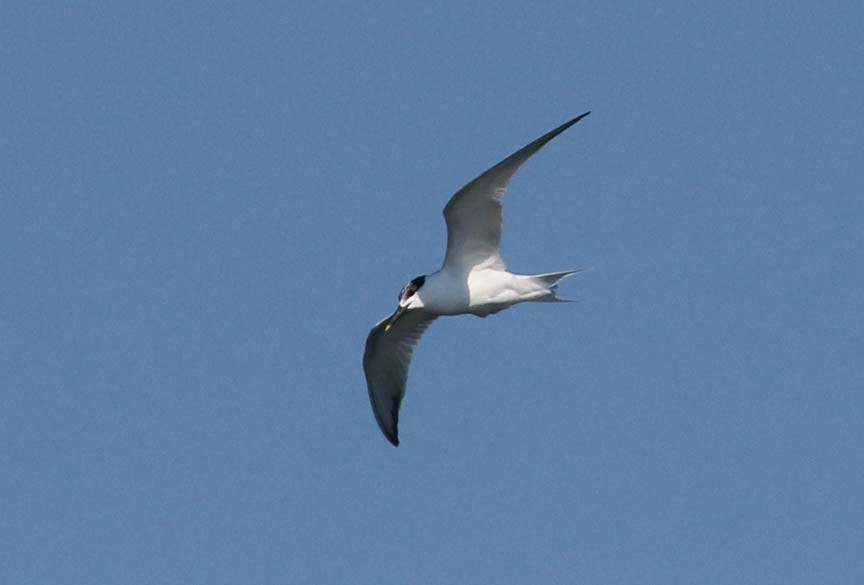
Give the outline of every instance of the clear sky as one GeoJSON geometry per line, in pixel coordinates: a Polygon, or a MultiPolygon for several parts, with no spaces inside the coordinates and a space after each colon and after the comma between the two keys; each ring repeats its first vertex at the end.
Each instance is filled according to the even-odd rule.
{"type": "Polygon", "coordinates": [[[0,56],[2,60],[0,190],[0,582],[12,584],[512,584],[537,583],[864,584],[864,113],[864,10],[860,2],[624,3],[560,3],[263,2],[258,3],[6,2],[0,10],[0,56]],[[415,353],[396,449],[380,435],[369,405],[361,365],[364,338],[375,321],[392,312],[401,285],[440,266],[446,238],[441,210],[452,193],[486,167],[585,109],[594,114],[551,143],[518,174],[506,199],[503,257],[517,273],[593,268],[561,286],[574,305],[523,305],[487,319],[453,317],[435,322],[415,353]]]}

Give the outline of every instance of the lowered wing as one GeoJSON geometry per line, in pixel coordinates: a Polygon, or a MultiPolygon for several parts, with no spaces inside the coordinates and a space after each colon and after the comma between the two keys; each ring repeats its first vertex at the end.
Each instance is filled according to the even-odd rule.
{"type": "Polygon", "coordinates": [[[383,433],[394,446],[398,446],[398,418],[400,405],[405,393],[408,372],[413,351],[421,336],[435,318],[434,314],[418,309],[407,312],[392,325],[389,330],[385,329],[389,319],[384,319],[374,326],[367,337],[363,363],[371,405],[377,422],[383,433]]]}

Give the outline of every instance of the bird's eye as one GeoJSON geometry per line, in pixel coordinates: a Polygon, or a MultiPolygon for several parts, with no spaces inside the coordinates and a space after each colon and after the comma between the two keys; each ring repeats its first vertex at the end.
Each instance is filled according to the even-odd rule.
{"type": "Polygon", "coordinates": [[[412,296],[416,293],[425,281],[425,277],[421,276],[414,279],[404,286],[401,290],[399,294],[399,300],[410,298],[412,296]]]}

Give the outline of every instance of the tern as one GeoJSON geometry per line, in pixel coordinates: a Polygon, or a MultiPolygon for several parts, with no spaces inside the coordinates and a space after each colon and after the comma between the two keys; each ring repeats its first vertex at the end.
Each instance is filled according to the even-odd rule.
{"type": "Polygon", "coordinates": [[[408,371],[413,351],[422,334],[437,317],[468,314],[484,317],[523,302],[567,302],[556,296],[556,289],[561,280],[580,270],[529,275],[512,273],[507,270],[500,253],[503,219],[503,197],[512,178],[521,166],[545,145],[591,112],[586,112],[555,128],[488,169],[453,195],[443,210],[447,231],[447,248],[442,268],[436,272],[414,278],[400,290],[396,311],[372,327],[366,342],[363,363],[369,396],[376,421],[386,438],[395,446],[399,446],[398,427],[399,409],[405,393],[408,371]]]}

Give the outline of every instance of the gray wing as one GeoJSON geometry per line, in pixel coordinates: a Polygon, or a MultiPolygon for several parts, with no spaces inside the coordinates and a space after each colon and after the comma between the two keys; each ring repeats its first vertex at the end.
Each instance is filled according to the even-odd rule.
{"type": "Polygon", "coordinates": [[[549,132],[498,163],[460,189],[450,200],[443,210],[448,232],[447,247],[444,265],[458,267],[468,270],[481,263],[504,270],[505,266],[500,254],[500,245],[503,223],[503,197],[510,181],[520,167],[546,144],[590,113],[586,112],[549,132]]]}
{"type": "Polygon", "coordinates": [[[373,327],[367,338],[363,363],[371,405],[378,425],[386,437],[394,446],[398,446],[398,417],[400,405],[405,393],[407,377],[413,351],[422,334],[437,316],[420,309],[416,309],[405,313],[388,331],[384,331],[388,319],[382,320],[373,327]]]}

